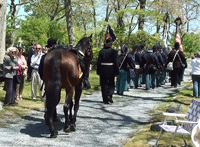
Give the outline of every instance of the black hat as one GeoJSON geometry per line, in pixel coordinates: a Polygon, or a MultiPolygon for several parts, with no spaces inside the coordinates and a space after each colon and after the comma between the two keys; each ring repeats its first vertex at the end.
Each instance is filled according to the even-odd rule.
{"type": "Polygon", "coordinates": [[[146,45],[147,44],[142,44],[140,46],[142,50],[146,45]]]}
{"type": "Polygon", "coordinates": [[[44,46],[49,48],[56,44],[57,44],[57,40],[52,38],[49,38],[47,42],[47,44],[48,45],[44,46]]]}
{"type": "Polygon", "coordinates": [[[157,46],[155,46],[157,45],[153,46],[152,50],[154,51],[152,52],[157,52],[157,46]]]}
{"type": "Polygon", "coordinates": [[[179,49],[180,47],[180,46],[179,42],[175,42],[174,47],[175,49],[179,49]]]}
{"type": "Polygon", "coordinates": [[[123,52],[126,53],[128,52],[128,48],[130,48],[126,45],[125,44],[122,48],[123,52]]]}
{"type": "Polygon", "coordinates": [[[106,43],[112,43],[113,41],[111,37],[109,37],[106,39],[106,43]]]}

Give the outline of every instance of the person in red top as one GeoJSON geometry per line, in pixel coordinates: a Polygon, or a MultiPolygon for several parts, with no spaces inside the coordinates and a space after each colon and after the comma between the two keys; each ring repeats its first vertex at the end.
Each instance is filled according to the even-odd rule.
{"type": "MultiPolygon", "coordinates": [[[[27,62],[25,58],[22,54],[23,52],[23,48],[19,47],[17,48],[18,50],[17,58],[18,60],[18,65],[19,65],[21,69],[20,73],[21,72],[22,75],[23,73],[24,80],[25,78],[27,75],[27,68],[28,70],[27,62]]],[[[22,95],[24,87],[24,81],[23,79],[22,82],[16,85],[16,100],[23,100],[22,95]]]]}

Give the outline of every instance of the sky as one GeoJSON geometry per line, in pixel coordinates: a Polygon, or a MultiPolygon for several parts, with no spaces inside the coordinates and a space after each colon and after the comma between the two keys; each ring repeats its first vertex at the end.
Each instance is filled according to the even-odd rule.
{"type": "MultiPolygon", "coordinates": [[[[24,17],[26,14],[24,11],[24,7],[22,6],[21,5],[20,10],[18,16],[19,18],[24,19],[26,18],[24,17]]],[[[7,15],[9,11],[9,4],[12,2],[9,0],[7,0],[7,15]]],[[[18,0],[15,0],[16,3],[18,3],[18,0]]]]}
{"type": "MultiPolygon", "coordinates": [[[[199,22],[195,21],[193,21],[189,24],[190,26],[189,25],[190,29],[188,29],[192,32],[194,32],[194,30],[197,31],[199,30],[199,22]]],[[[25,16],[28,14],[24,12],[24,6],[21,6],[18,16],[18,18],[25,19],[25,16]]],[[[7,14],[9,10],[9,5],[7,5],[7,14]]],[[[7,3],[10,4],[11,3],[10,0],[7,0],[7,3]]],[[[19,3],[19,0],[15,0],[15,3],[19,3]]],[[[151,31],[154,32],[155,32],[155,30],[151,31]]]]}

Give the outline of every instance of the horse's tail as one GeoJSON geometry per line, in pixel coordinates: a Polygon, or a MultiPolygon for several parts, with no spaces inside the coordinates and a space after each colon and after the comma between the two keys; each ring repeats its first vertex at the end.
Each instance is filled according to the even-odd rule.
{"type": "Polygon", "coordinates": [[[60,52],[56,52],[52,58],[50,60],[50,64],[52,67],[52,74],[51,78],[53,79],[49,79],[53,81],[52,85],[55,87],[60,87],[61,83],[61,78],[60,63],[62,58],[62,54],[60,52]]]}
{"type": "Polygon", "coordinates": [[[62,57],[61,53],[60,52],[56,52],[52,57],[49,62],[49,66],[51,66],[51,70],[53,71],[50,71],[51,76],[48,77],[50,77],[48,81],[48,85],[44,85],[48,87],[45,87],[46,95],[46,105],[47,111],[49,110],[51,114],[53,112],[56,107],[57,103],[58,104],[60,100],[61,83],[61,76],[60,65],[62,57]]]}

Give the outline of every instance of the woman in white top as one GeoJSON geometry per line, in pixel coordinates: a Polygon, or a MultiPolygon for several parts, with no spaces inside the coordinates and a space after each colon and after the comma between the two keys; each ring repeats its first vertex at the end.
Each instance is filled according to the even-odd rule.
{"type": "Polygon", "coordinates": [[[200,52],[198,52],[196,57],[193,59],[192,59],[191,63],[192,69],[192,73],[193,89],[193,96],[196,97],[200,97],[200,52]]]}

